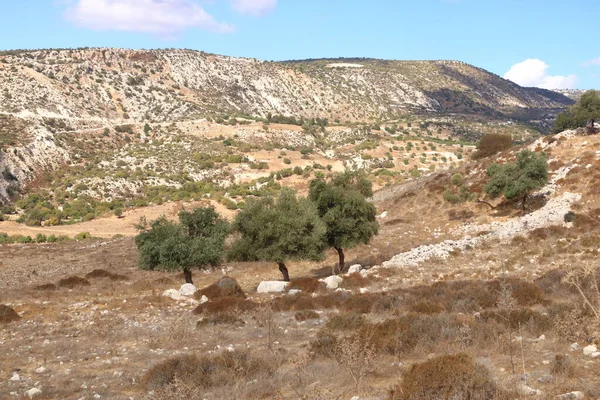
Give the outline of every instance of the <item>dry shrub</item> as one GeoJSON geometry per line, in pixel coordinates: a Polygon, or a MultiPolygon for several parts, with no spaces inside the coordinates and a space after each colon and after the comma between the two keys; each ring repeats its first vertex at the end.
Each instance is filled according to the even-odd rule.
{"type": "Polygon", "coordinates": [[[244,321],[239,318],[236,313],[232,312],[218,312],[213,314],[208,315],[197,322],[197,327],[202,327],[210,325],[214,326],[215,325],[223,324],[234,325],[245,325],[244,321]]]}
{"type": "Polygon", "coordinates": [[[313,310],[300,310],[302,311],[297,311],[294,316],[294,319],[299,322],[308,320],[313,319],[319,319],[320,317],[318,313],[313,310]]]}
{"type": "Polygon", "coordinates": [[[572,359],[569,355],[563,354],[556,354],[554,359],[551,365],[551,373],[554,375],[560,375],[568,377],[575,377],[575,367],[572,359]]]}
{"type": "MultiPolygon", "coordinates": [[[[372,312],[381,302],[382,298],[386,297],[386,293],[363,293],[365,294],[345,295],[348,297],[342,301],[339,305],[339,309],[344,311],[351,312],[362,313],[364,314],[372,312]]],[[[345,292],[339,292],[342,293],[347,293],[345,292]]]]}
{"type": "Polygon", "coordinates": [[[84,275],[86,279],[109,279],[112,281],[120,281],[129,280],[126,276],[114,273],[106,270],[100,269],[96,269],[84,275]]]}
{"type": "Polygon", "coordinates": [[[475,215],[476,214],[472,211],[466,210],[460,210],[458,211],[453,209],[448,211],[448,216],[449,220],[456,221],[463,221],[472,219],[475,215]]]}
{"type": "Polygon", "coordinates": [[[229,298],[238,298],[245,299],[246,295],[235,279],[225,276],[209,286],[197,291],[194,296],[198,301],[204,296],[211,300],[228,297],[229,298]]]}
{"type": "Polygon", "coordinates": [[[252,310],[258,305],[250,300],[237,297],[223,297],[221,298],[217,298],[200,305],[194,310],[194,314],[205,314],[209,315],[214,314],[228,312],[244,312],[252,310]]]}
{"type": "Polygon", "coordinates": [[[484,321],[493,320],[513,329],[519,329],[519,327],[526,327],[534,334],[539,335],[549,330],[553,326],[551,318],[547,315],[542,314],[538,311],[534,311],[528,308],[520,308],[513,310],[489,310],[480,314],[484,321]]]}
{"type": "Polygon", "coordinates": [[[40,285],[35,287],[36,290],[41,291],[54,291],[58,289],[58,288],[55,284],[49,283],[47,284],[40,285]]]}
{"type": "Polygon", "coordinates": [[[496,292],[500,292],[502,283],[503,283],[509,286],[512,292],[512,296],[517,302],[519,306],[528,307],[537,304],[547,304],[547,300],[544,298],[544,294],[541,288],[534,284],[533,283],[513,278],[506,278],[501,281],[497,280],[490,282],[491,289],[496,292]]]}
{"type": "Polygon", "coordinates": [[[477,151],[473,155],[473,159],[478,159],[491,156],[501,151],[511,148],[513,144],[511,135],[502,134],[494,133],[488,133],[484,134],[477,145],[477,151]]]}
{"type": "Polygon", "coordinates": [[[406,291],[409,296],[408,303],[414,304],[425,301],[443,306],[446,311],[469,312],[479,311],[481,309],[490,308],[494,306],[498,297],[498,293],[491,288],[489,284],[483,281],[446,281],[442,282],[437,282],[430,286],[418,286],[411,288],[406,291]]]}
{"type": "Polygon", "coordinates": [[[304,293],[300,293],[293,295],[288,295],[277,297],[270,302],[272,309],[277,312],[293,311],[336,308],[353,297],[351,295],[345,292],[333,292],[313,297],[309,294],[304,293]]]}
{"type": "Polygon", "coordinates": [[[20,317],[14,310],[14,309],[8,306],[0,304],[0,323],[5,324],[16,321],[20,319],[20,317]]]}
{"type": "Polygon", "coordinates": [[[72,289],[77,287],[90,286],[90,282],[86,279],[78,276],[72,276],[67,278],[59,280],[58,285],[58,287],[72,289]]]}
{"type": "Polygon", "coordinates": [[[333,330],[344,330],[342,331],[351,330],[358,330],[366,324],[366,318],[361,314],[354,312],[350,312],[341,314],[333,315],[329,318],[325,326],[326,329],[333,330]]]}
{"type": "Polygon", "coordinates": [[[545,273],[534,281],[535,285],[539,287],[545,294],[561,293],[565,293],[571,291],[568,284],[562,282],[566,275],[566,271],[559,269],[554,269],[545,273]]]}
{"type": "Polygon", "coordinates": [[[410,310],[417,313],[428,314],[433,314],[440,313],[445,311],[445,307],[439,303],[432,302],[427,300],[423,300],[418,302],[411,305],[410,310]]]}
{"type": "Polygon", "coordinates": [[[317,279],[309,277],[304,277],[306,278],[301,278],[295,279],[290,282],[289,289],[294,289],[301,290],[307,293],[313,293],[318,291],[319,289],[324,287],[324,284],[317,279]]]}
{"type": "Polygon", "coordinates": [[[351,275],[345,276],[343,280],[339,286],[346,289],[355,289],[364,287],[369,285],[371,278],[365,278],[359,273],[352,273],[351,275]]]}
{"type": "Polygon", "coordinates": [[[199,357],[195,355],[187,355],[174,357],[161,362],[154,366],[143,376],[142,381],[147,390],[159,390],[174,384],[177,380],[193,385],[198,388],[206,389],[233,384],[241,379],[247,379],[272,373],[276,368],[275,363],[252,355],[245,351],[235,351],[231,352],[224,352],[216,355],[199,357]]]}
{"type": "Polygon", "coordinates": [[[175,284],[175,281],[172,279],[168,277],[162,277],[155,279],[154,282],[159,285],[170,285],[175,284]]]}
{"type": "Polygon", "coordinates": [[[438,399],[467,400],[488,400],[498,398],[499,391],[489,371],[484,367],[476,363],[470,355],[462,354],[443,355],[412,365],[403,375],[402,382],[395,388],[390,396],[392,400],[413,400],[438,399]]]}
{"type": "Polygon", "coordinates": [[[549,226],[551,227],[539,228],[533,230],[529,233],[530,237],[538,241],[553,238],[559,239],[565,237],[567,232],[567,228],[560,226],[549,226]]]}

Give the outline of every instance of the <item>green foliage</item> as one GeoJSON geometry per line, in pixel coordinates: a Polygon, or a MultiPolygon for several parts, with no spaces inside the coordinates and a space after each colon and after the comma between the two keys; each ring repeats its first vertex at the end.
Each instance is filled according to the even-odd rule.
{"type": "Polygon", "coordinates": [[[566,110],[562,112],[557,116],[553,130],[554,133],[558,133],[568,129],[573,129],[586,126],[589,121],[600,120],[600,91],[594,90],[590,90],[585,92],[577,102],[566,110]]]}
{"type": "Polygon", "coordinates": [[[191,283],[191,268],[205,268],[209,266],[216,266],[221,263],[224,250],[224,243],[228,230],[228,222],[221,218],[213,207],[207,208],[198,208],[193,211],[183,211],[179,213],[179,223],[170,221],[163,216],[152,222],[148,227],[143,219],[138,227],[141,231],[136,237],[135,241],[140,253],[140,268],[147,270],[182,270],[190,276],[185,279],[191,283]]]}
{"type": "Polygon", "coordinates": [[[450,182],[451,186],[444,191],[443,196],[444,200],[452,204],[456,204],[463,203],[472,199],[473,195],[469,188],[466,184],[462,175],[457,173],[450,178],[450,182]]]}
{"type": "Polygon", "coordinates": [[[548,181],[548,171],[546,155],[542,153],[539,154],[528,150],[523,150],[517,154],[517,160],[513,163],[500,164],[494,163],[488,167],[487,172],[489,179],[485,187],[485,192],[493,198],[503,195],[508,199],[522,198],[524,207],[526,198],[529,193],[534,190],[543,187],[548,181]]]}
{"type": "MultiPolygon", "coordinates": [[[[247,202],[245,207],[236,217],[232,225],[233,230],[239,236],[232,246],[230,253],[232,259],[243,261],[267,261],[279,263],[281,269],[286,260],[312,260],[317,261],[323,259],[324,241],[326,227],[319,217],[315,205],[305,198],[297,198],[294,190],[283,187],[277,199],[270,197],[259,199],[252,199],[247,202]]],[[[287,269],[284,278],[286,279],[287,269]]]]}
{"type": "Polygon", "coordinates": [[[344,261],[343,249],[353,248],[360,244],[368,244],[372,237],[378,233],[379,226],[376,220],[376,211],[375,206],[367,201],[367,197],[372,197],[372,183],[363,175],[347,172],[335,176],[328,181],[323,178],[318,178],[311,181],[309,189],[309,199],[315,203],[320,217],[325,224],[327,229],[325,239],[328,247],[337,249],[340,259],[340,270],[342,270],[344,261]]]}

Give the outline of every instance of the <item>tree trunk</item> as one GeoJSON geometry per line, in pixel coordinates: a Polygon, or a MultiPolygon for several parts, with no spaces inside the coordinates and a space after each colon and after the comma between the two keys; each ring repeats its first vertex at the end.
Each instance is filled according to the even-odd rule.
{"type": "Polygon", "coordinates": [[[342,248],[335,248],[336,252],[337,251],[339,258],[338,269],[338,273],[340,274],[344,272],[345,266],[345,256],[342,248]]]}
{"type": "Polygon", "coordinates": [[[289,282],[290,281],[289,274],[288,270],[284,262],[278,262],[279,269],[282,274],[283,278],[283,279],[285,282],[289,282]]]}
{"type": "Polygon", "coordinates": [[[522,212],[526,211],[525,210],[527,198],[527,194],[525,194],[522,199],[522,212]]]}
{"type": "Polygon", "coordinates": [[[190,269],[186,268],[183,269],[184,274],[185,282],[191,284],[193,284],[192,275],[192,273],[190,269]]]}

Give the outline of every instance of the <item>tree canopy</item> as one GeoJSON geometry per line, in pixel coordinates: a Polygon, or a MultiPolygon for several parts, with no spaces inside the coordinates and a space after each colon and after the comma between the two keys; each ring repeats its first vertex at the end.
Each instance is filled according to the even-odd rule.
{"type": "Polygon", "coordinates": [[[201,269],[211,266],[216,266],[221,263],[224,251],[224,242],[228,232],[228,224],[226,220],[222,219],[212,206],[208,208],[198,208],[192,211],[183,211],[179,213],[179,223],[167,220],[164,216],[157,219],[148,226],[144,220],[138,228],[142,231],[136,236],[135,241],[140,253],[140,268],[148,270],[183,270],[186,282],[193,283],[191,269],[196,267],[201,269]]]}
{"type": "Polygon", "coordinates": [[[500,164],[494,163],[488,167],[487,172],[489,179],[485,187],[485,192],[493,198],[503,195],[509,200],[521,198],[522,206],[524,210],[527,197],[531,192],[544,186],[548,181],[548,171],[546,155],[543,153],[537,153],[528,150],[524,150],[516,154],[517,158],[513,163],[500,164]]]}
{"type": "Polygon", "coordinates": [[[558,133],[568,129],[573,129],[581,127],[585,127],[588,122],[592,122],[600,120],[600,91],[594,90],[589,90],[584,93],[577,102],[566,110],[557,115],[554,127],[554,133],[558,133]]]}
{"type": "Polygon", "coordinates": [[[232,224],[232,230],[239,235],[230,251],[230,258],[241,261],[265,261],[277,263],[285,281],[289,281],[289,274],[285,261],[290,260],[309,260],[318,261],[323,259],[323,255],[326,229],[325,225],[319,218],[315,205],[305,198],[296,198],[296,192],[288,188],[282,188],[278,198],[265,198],[250,200],[244,209],[239,212],[232,224]]]}
{"type": "Polygon", "coordinates": [[[347,173],[337,175],[328,180],[321,178],[314,179],[310,182],[309,199],[315,203],[320,217],[326,226],[325,240],[328,247],[336,249],[339,259],[339,272],[344,272],[344,249],[353,248],[360,244],[367,244],[378,232],[379,225],[376,220],[376,210],[373,204],[368,202],[367,197],[372,197],[372,186],[370,181],[362,175],[347,172],[347,173]]]}

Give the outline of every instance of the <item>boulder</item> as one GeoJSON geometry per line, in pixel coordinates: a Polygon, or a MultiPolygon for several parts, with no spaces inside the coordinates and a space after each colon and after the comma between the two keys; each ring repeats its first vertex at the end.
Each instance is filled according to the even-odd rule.
{"type": "Polygon", "coordinates": [[[184,297],[180,295],[179,291],[175,289],[169,289],[164,292],[163,292],[162,296],[171,298],[172,299],[177,301],[185,299],[184,298],[184,297]]]}
{"type": "Polygon", "coordinates": [[[362,270],[362,266],[360,264],[356,264],[349,267],[347,273],[349,275],[353,273],[357,273],[361,271],[362,270]]]}
{"type": "Polygon", "coordinates": [[[326,278],[319,280],[326,284],[327,288],[333,290],[338,288],[340,284],[343,280],[344,279],[339,276],[335,275],[333,275],[326,278]]]}
{"type": "Polygon", "coordinates": [[[600,358],[600,352],[595,352],[590,355],[593,358],[600,358]]]}
{"type": "Polygon", "coordinates": [[[583,353],[585,356],[589,356],[596,352],[597,352],[597,347],[594,345],[590,345],[588,346],[583,348],[583,353]]]}
{"type": "Polygon", "coordinates": [[[31,388],[25,392],[25,394],[29,399],[33,398],[42,394],[42,392],[40,389],[36,388],[31,388]]]}
{"type": "Polygon", "coordinates": [[[184,284],[180,287],[179,294],[182,296],[191,296],[197,291],[196,287],[193,284],[187,283],[185,284],[184,284]]]}
{"type": "Polygon", "coordinates": [[[583,393],[579,391],[573,391],[575,392],[571,392],[556,396],[555,399],[560,400],[580,400],[585,398],[583,397],[585,397],[583,393]]]}
{"type": "Polygon", "coordinates": [[[279,281],[264,281],[259,284],[257,289],[257,293],[279,293],[284,292],[289,284],[289,282],[279,281]]]}
{"type": "Polygon", "coordinates": [[[538,396],[542,394],[543,393],[539,390],[533,388],[524,383],[520,383],[517,387],[518,392],[522,395],[529,396],[538,396]]]}

